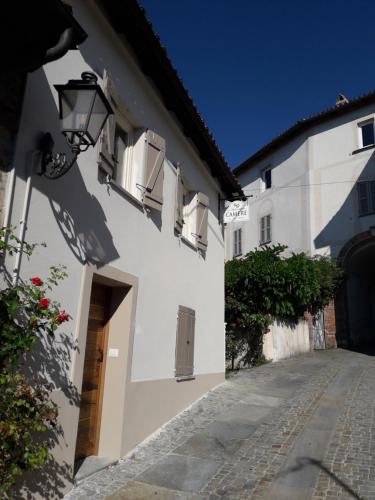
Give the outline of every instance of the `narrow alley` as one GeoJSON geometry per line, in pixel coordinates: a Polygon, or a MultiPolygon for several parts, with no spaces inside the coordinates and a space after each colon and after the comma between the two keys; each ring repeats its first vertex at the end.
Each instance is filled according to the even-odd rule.
{"type": "Polygon", "coordinates": [[[375,377],[374,357],[339,349],[319,352],[240,372],[229,377],[226,382],[208,394],[165,426],[162,430],[118,463],[83,480],[66,498],[76,500],[159,499],[268,499],[289,500],[345,498],[375,499],[375,401],[374,397],[375,377]]]}

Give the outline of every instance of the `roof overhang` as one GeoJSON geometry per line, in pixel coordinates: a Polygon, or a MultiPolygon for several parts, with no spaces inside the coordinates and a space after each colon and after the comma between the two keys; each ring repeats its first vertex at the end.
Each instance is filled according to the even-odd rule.
{"type": "Polygon", "coordinates": [[[114,30],[119,34],[125,37],[138,59],[139,64],[142,70],[153,82],[162,97],[165,107],[176,116],[183,129],[184,134],[192,141],[199,153],[201,159],[207,164],[212,176],[217,178],[222,190],[228,198],[232,198],[232,193],[238,192],[242,195],[241,187],[229,167],[212,135],[204,122],[167,55],[167,52],[154,32],[151,24],[146,18],[144,9],[134,0],[97,0],[101,8],[114,30]]]}
{"type": "Polygon", "coordinates": [[[74,49],[87,38],[87,34],[74,18],[70,7],[59,0],[29,0],[24,2],[13,1],[5,3],[1,10],[2,28],[6,27],[6,33],[2,30],[0,37],[2,45],[2,70],[7,71],[33,71],[47,62],[62,57],[69,49],[74,49]]]}
{"type": "Polygon", "coordinates": [[[235,175],[239,175],[251,168],[272,153],[298,136],[306,132],[311,128],[315,126],[329,121],[335,118],[357,110],[367,105],[375,103],[375,90],[365,95],[361,96],[341,105],[333,107],[307,118],[299,120],[291,127],[263,147],[233,170],[235,175]]]}

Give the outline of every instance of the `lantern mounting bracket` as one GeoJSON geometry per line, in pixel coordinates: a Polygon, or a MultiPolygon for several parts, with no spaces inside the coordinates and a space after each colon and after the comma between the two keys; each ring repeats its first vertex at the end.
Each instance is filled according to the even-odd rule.
{"type": "Polygon", "coordinates": [[[70,145],[72,153],[72,157],[68,160],[65,153],[53,153],[54,142],[50,133],[45,133],[42,137],[38,148],[41,154],[41,158],[37,172],[38,175],[42,175],[52,180],[60,178],[68,172],[74,164],[80,152],[85,151],[89,146],[87,145],[83,150],[79,144],[70,145]]]}
{"type": "Polygon", "coordinates": [[[101,88],[97,83],[97,78],[95,74],[90,72],[83,72],[80,80],[70,80],[64,85],[54,85],[59,97],[59,113],[62,131],[73,155],[68,159],[65,153],[53,153],[54,141],[50,133],[43,134],[39,143],[40,161],[36,172],[50,179],[58,179],[67,173],[75,163],[79,154],[85,151],[91,146],[95,146],[100,134],[109,115],[114,113],[112,108],[101,88]]]}

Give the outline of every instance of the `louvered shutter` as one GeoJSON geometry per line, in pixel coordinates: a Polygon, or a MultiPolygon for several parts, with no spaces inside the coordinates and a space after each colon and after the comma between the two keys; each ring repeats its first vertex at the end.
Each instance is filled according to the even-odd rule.
{"type": "Polygon", "coordinates": [[[194,368],[194,348],[195,326],[195,311],[189,308],[179,305],[177,326],[176,345],[176,355],[175,376],[178,377],[189,376],[193,374],[194,368]]]}
{"type": "Polygon", "coordinates": [[[359,215],[364,215],[368,213],[369,211],[369,204],[368,195],[367,182],[359,182],[357,185],[358,195],[359,211],[359,215]]]}
{"type": "Polygon", "coordinates": [[[161,211],[163,202],[163,186],[164,172],[163,167],[165,155],[165,140],[154,132],[148,129],[146,133],[145,144],[144,183],[145,190],[143,198],[143,203],[149,207],[161,211]]]}
{"type": "Polygon", "coordinates": [[[370,192],[371,208],[371,212],[375,212],[375,181],[370,181],[370,192]]]}
{"type": "Polygon", "coordinates": [[[262,217],[260,220],[260,242],[261,244],[265,243],[266,239],[265,228],[266,224],[265,223],[265,217],[262,217]]]}
{"type": "Polygon", "coordinates": [[[197,248],[204,251],[207,249],[208,239],[207,241],[208,225],[208,216],[209,198],[203,193],[199,192],[197,195],[197,221],[196,240],[197,248]]]}
{"type": "MultiPolygon", "coordinates": [[[[106,173],[112,177],[115,175],[116,164],[115,151],[115,137],[116,119],[115,114],[111,114],[106,121],[102,131],[99,143],[99,151],[98,164],[106,173]]],[[[110,79],[107,73],[104,74],[104,92],[108,100],[112,104],[114,104],[112,97],[113,83],[110,79]]]]}
{"type": "Polygon", "coordinates": [[[266,218],[266,241],[269,242],[270,242],[272,238],[271,233],[271,215],[268,215],[266,218]]]}
{"type": "Polygon", "coordinates": [[[175,229],[180,235],[182,232],[184,222],[183,219],[183,185],[181,171],[179,167],[177,169],[176,192],[176,196],[175,219],[175,229]]]}

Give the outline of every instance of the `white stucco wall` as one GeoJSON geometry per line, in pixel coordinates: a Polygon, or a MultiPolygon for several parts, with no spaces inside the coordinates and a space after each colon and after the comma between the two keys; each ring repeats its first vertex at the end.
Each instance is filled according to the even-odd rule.
{"type": "Polygon", "coordinates": [[[304,251],[312,255],[317,253],[336,256],[344,244],[355,235],[375,225],[375,214],[359,218],[356,184],[357,180],[374,178],[375,172],[374,149],[369,149],[353,154],[360,146],[358,128],[358,123],[375,116],[375,105],[368,105],[360,109],[314,127],[281,147],[238,176],[241,185],[245,193],[253,195],[249,200],[250,210],[250,221],[227,225],[226,259],[233,258],[233,231],[241,226],[243,233],[243,254],[259,245],[259,218],[266,212],[272,213],[272,243],[286,244],[293,251],[304,251]],[[267,167],[272,167],[272,188],[261,193],[261,171],[267,167]]]}
{"type": "MultiPolygon", "coordinates": [[[[184,136],[178,123],[165,109],[154,87],[139,69],[130,52],[120,42],[92,2],[72,1],[74,16],[88,34],[88,39],[75,51],[29,75],[27,84],[15,158],[16,180],[11,222],[18,227],[24,204],[26,181],[32,169],[32,157],[40,133],[49,131],[55,139],[55,151],[69,152],[58,121],[56,84],[79,78],[83,71],[95,71],[101,81],[104,70],[108,71],[127,109],[133,126],[150,128],[166,140],[166,152],[162,213],[146,211],[122,192],[103,183],[97,164],[97,148],[90,148],[79,156],[77,163],[62,179],[53,181],[32,174],[32,186],[28,209],[26,239],[30,242],[47,242],[47,249],[37,247],[31,260],[22,259],[21,277],[46,276],[51,265],[59,264],[66,265],[68,277],[58,288],[51,298],[58,299],[73,318],[56,336],[56,345],[62,340],[66,354],[65,363],[53,359],[55,371],[48,372],[58,391],[66,442],[60,446],[61,460],[72,466],[78,417],[77,409],[70,409],[64,394],[65,384],[74,383],[80,392],[84,352],[71,349],[79,337],[80,296],[86,264],[109,267],[138,278],[138,288],[130,378],[132,385],[128,392],[127,421],[123,423],[125,437],[118,453],[126,451],[210,388],[224,379],[225,353],[224,322],[224,251],[223,228],[219,223],[217,201],[220,189],[190,141],[184,136]],[[210,199],[208,222],[208,248],[204,256],[182,240],[174,233],[176,184],[176,171],[171,162],[178,162],[193,189],[205,193],[210,199]],[[196,311],[194,362],[194,375],[198,379],[178,384],[174,379],[177,315],[179,304],[196,311]],[[157,382],[154,396],[147,382],[157,382]]],[[[14,265],[14,258],[8,258],[7,265],[10,270],[14,265]]],[[[106,415],[118,410],[114,407],[104,409],[106,415]]],[[[107,368],[117,359],[108,359],[107,368]]],[[[115,390],[117,381],[113,380],[111,389],[115,390]]],[[[109,348],[117,348],[110,340],[109,348]]]]}
{"type": "MultiPolygon", "coordinates": [[[[26,235],[29,241],[47,241],[48,250],[40,249],[29,264],[24,258],[22,274],[44,274],[50,265],[58,262],[67,266],[68,278],[58,291],[58,295],[64,297],[64,305],[76,318],[79,284],[85,253],[89,260],[109,264],[139,277],[140,284],[132,375],[135,380],[159,379],[173,376],[177,305],[185,305],[197,310],[195,373],[223,372],[224,362],[223,311],[223,242],[222,231],[217,219],[217,198],[218,188],[192,147],[163,107],[152,88],[130,57],[111,35],[104,22],[87,9],[84,2],[74,2],[75,15],[89,35],[81,50],[71,51],[63,58],[30,75],[27,87],[15,163],[18,174],[12,218],[14,225],[20,220],[25,189],[24,174],[29,164],[28,153],[35,149],[35,138],[40,131],[52,131],[56,144],[55,149],[67,150],[57,122],[56,91],[50,87],[56,83],[63,83],[72,78],[79,78],[82,71],[95,69],[100,75],[105,67],[109,71],[136,125],[150,128],[166,139],[168,161],[164,165],[164,201],[160,227],[139,207],[122,194],[98,182],[97,149],[91,148],[78,158],[78,168],[74,168],[60,180],[52,181],[34,176],[26,235]],[[170,161],[180,162],[184,172],[194,188],[207,194],[211,201],[209,215],[208,250],[205,258],[174,235],[176,173],[170,161]]],[[[70,326],[74,330],[74,321],[70,326]]]]}
{"type": "Polygon", "coordinates": [[[302,319],[296,326],[291,327],[275,322],[270,326],[270,330],[263,338],[263,354],[267,360],[277,361],[283,359],[309,352],[310,351],[309,330],[307,322],[302,319]]]}

